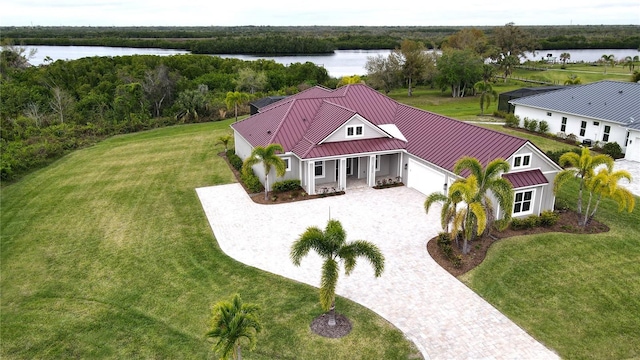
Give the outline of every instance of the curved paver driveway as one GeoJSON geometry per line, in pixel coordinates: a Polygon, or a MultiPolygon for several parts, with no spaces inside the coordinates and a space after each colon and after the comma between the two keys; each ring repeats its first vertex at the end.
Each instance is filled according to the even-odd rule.
{"type": "Polygon", "coordinates": [[[315,225],[324,228],[329,217],[340,220],[347,232],[348,240],[364,239],[376,243],[386,257],[385,271],[381,279],[376,279],[368,263],[360,263],[349,277],[342,275],[338,284],[337,293],[368,307],[398,327],[409,339],[415,343],[426,359],[554,359],[558,356],[546,348],[472,291],[436,264],[426,251],[426,242],[440,231],[438,207],[426,216],[422,207],[425,197],[416,191],[405,187],[375,190],[369,188],[350,190],[347,195],[278,205],[261,205],[253,203],[238,183],[197,189],[201,202],[220,247],[228,255],[246,264],[318,287],[320,279],[321,260],[314,252],[304,258],[300,267],[294,267],[289,258],[289,250],[292,243],[308,226],[315,225]]]}

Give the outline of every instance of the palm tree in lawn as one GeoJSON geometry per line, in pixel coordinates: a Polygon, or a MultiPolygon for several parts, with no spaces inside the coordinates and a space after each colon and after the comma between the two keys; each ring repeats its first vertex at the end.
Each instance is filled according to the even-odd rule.
{"type": "Polygon", "coordinates": [[[577,202],[577,211],[580,216],[579,225],[586,226],[586,224],[582,219],[582,206],[583,190],[585,186],[585,182],[590,180],[594,175],[594,169],[601,165],[605,165],[609,168],[613,166],[613,159],[608,155],[602,154],[591,156],[589,148],[583,147],[580,155],[574,152],[568,152],[562,155],[559,160],[560,166],[567,168],[556,175],[554,182],[554,194],[569,180],[576,177],[580,178],[579,192],[577,202]]]}
{"type": "Polygon", "coordinates": [[[212,310],[211,329],[206,335],[211,338],[218,339],[213,349],[221,355],[221,359],[242,359],[241,347],[243,343],[247,343],[251,351],[255,346],[257,334],[263,329],[259,319],[260,308],[256,304],[243,303],[239,294],[235,294],[231,301],[221,301],[214,305],[212,310]]]}
{"type": "Polygon", "coordinates": [[[599,204],[602,198],[612,198],[619,206],[618,211],[622,211],[626,208],[629,213],[633,211],[635,204],[635,197],[628,189],[618,186],[618,182],[622,179],[626,179],[630,184],[632,180],[632,176],[628,171],[622,170],[614,170],[612,163],[600,169],[597,174],[588,180],[585,185],[590,192],[587,207],[584,218],[585,226],[592,220],[596,213],[599,204]],[[593,194],[598,195],[592,212],[589,215],[589,210],[593,194]]]}
{"type": "Polygon", "coordinates": [[[458,244],[458,235],[461,234],[463,241],[462,253],[465,254],[469,253],[470,249],[469,243],[472,239],[475,231],[479,234],[484,232],[487,224],[487,213],[485,209],[485,205],[479,200],[479,192],[480,188],[478,180],[475,175],[471,175],[466,178],[457,180],[451,185],[447,196],[439,192],[433,193],[428,196],[424,204],[425,211],[428,213],[431,206],[437,202],[443,202],[441,217],[443,228],[448,227],[449,222],[452,222],[451,236],[458,244]]]}
{"type": "Polygon", "coordinates": [[[484,110],[488,108],[491,104],[492,99],[495,101],[498,97],[498,93],[493,89],[491,83],[487,82],[480,81],[475,84],[475,88],[480,92],[480,99],[481,115],[484,115],[484,110]]]}
{"type": "Polygon", "coordinates": [[[560,57],[558,58],[562,61],[563,65],[566,65],[566,63],[571,57],[570,53],[564,52],[565,53],[561,53],[560,57]]]}
{"type": "Polygon", "coordinates": [[[626,56],[624,60],[623,67],[628,67],[630,72],[632,72],[635,66],[635,64],[633,58],[630,56],[626,56]]]}
{"type": "Polygon", "coordinates": [[[233,135],[229,134],[226,134],[219,137],[218,138],[218,143],[224,145],[225,150],[225,154],[228,150],[228,146],[229,142],[233,139],[233,135]]]}
{"type": "Polygon", "coordinates": [[[225,103],[228,110],[235,109],[235,120],[237,123],[238,117],[238,106],[250,100],[250,95],[247,93],[235,91],[233,92],[228,92],[225,99],[225,103]]]}
{"type": "Polygon", "coordinates": [[[279,144],[270,144],[265,147],[257,146],[253,149],[249,157],[244,161],[243,168],[248,170],[254,165],[262,163],[264,170],[265,201],[268,197],[268,177],[273,167],[276,171],[276,176],[280,177],[285,175],[286,169],[286,165],[283,159],[278,156],[275,152],[284,152],[283,147],[279,144]]]}
{"type": "Polygon", "coordinates": [[[350,274],[353,270],[359,257],[366,259],[373,266],[375,277],[380,277],[384,270],[384,257],[378,247],[374,244],[364,240],[358,240],[346,243],[346,233],[341,224],[338,220],[329,220],[324,231],[314,226],[307,228],[292,245],[290,252],[290,257],[295,266],[299,266],[303,257],[313,250],[319,254],[324,260],[322,270],[320,292],[320,303],[323,310],[329,312],[328,326],[335,326],[335,291],[339,275],[339,261],[343,262],[346,276],[350,274]]]}
{"type": "Polygon", "coordinates": [[[613,54],[607,55],[605,54],[601,56],[601,58],[604,63],[604,72],[606,75],[606,68],[607,64],[611,64],[612,68],[615,62],[615,58],[613,54]]]}
{"type": "Polygon", "coordinates": [[[568,78],[564,81],[564,85],[578,85],[582,83],[582,80],[577,75],[573,74],[572,74],[568,76],[568,78]]]}

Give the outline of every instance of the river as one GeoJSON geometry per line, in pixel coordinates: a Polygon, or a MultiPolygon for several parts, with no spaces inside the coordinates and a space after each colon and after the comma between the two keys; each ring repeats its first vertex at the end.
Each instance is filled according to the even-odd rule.
{"type": "MultiPolygon", "coordinates": [[[[324,55],[276,56],[236,55],[216,55],[227,58],[236,58],[244,60],[271,59],[279,63],[286,65],[297,62],[303,63],[309,61],[326,68],[330,76],[337,77],[367,74],[364,66],[368,57],[380,55],[387,56],[391,50],[336,50],[334,54],[324,55]]],[[[159,55],[164,56],[189,53],[187,51],[160,49],[108,47],[69,46],[31,46],[27,49],[33,48],[37,50],[36,55],[29,61],[34,65],[42,65],[47,57],[54,61],[59,60],[71,60],[93,56],[159,55]]],[[[570,62],[595,62],[605,54],[612,54],[617,59],[622,59],[628,56],[636,56],[640,54],[636,49],[581,49],[579,50],[541,50],[534,55],[527,54],[528,59],[540,60],[549,54],[553,57],[559,58],[560,54],[566,52],[571,56],[570,62]]]]}

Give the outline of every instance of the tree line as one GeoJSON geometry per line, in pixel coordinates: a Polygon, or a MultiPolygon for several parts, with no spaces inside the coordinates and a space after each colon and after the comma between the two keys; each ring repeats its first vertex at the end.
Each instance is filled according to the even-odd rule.
{"type": "MultiPolygon", "coordinates": [[[[425,43],[427,47],[442,47],[448,37],[469,27],[448,27],[440,26],[374,27],[350,26],[345,27],[319,26],[295,27],[261,26],[215,27],[37,27],[0,27],[0,41],[11,39],[21,45],[75,45],[98,46],[145,47],[185,50],[196,53],[217,54],[233,53],[254,54],[306,54],[331,52],[337,49],[393,49],[399,46],[404,39],[425,43]]],[[[525,26],[521,27],[536,41],[539,50],[616,48],[633,49],[640,48],[640,25],[588,25],[584,26],[525,26]]],[[[500,30],[500,26],[475,27],[489,36],[500,30]]]]}
{"type": "Polygon", "coordinates": [[[326,70],[312,63],[296,63],[286,66],[271,60],[246,61],[201,55],[96,57],[67,61],[48,62],[38,67],[30,66],[24,48],[6,45],[0,54],[0,143],[1,149],[0,180],[14,179],[31,170],[46,164],[70,150],[92,143],[107,136],[180,123],[219,120],[238,113],[243,114],[248,112],[247,102],[251,99],[269,95],[288,95],[317,84],[334,87],[338,80],[330,78],[326,70]]]}

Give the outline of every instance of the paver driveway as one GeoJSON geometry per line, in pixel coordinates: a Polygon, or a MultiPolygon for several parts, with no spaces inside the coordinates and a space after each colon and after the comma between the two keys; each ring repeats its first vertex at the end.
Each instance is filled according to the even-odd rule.
{"type": "Polygon", "coordinates": [[[340,220],[347,232],[347,240],[363,239],[376,243],[386,257],[385,271],[381,278],[376,279],[370,266],[365,262],[358,265],[350,276],[341,275],[337,289],[337,293],[368,307],[398,327],[409,339],[415,343],[426,359],[553,359],[558,357],[434,262],[426,250],[426,241],[439,233],[439,208],[434,208],[427,217],[422,207],[425,196],[412,189],[401,187],[379,190],[367,188],[350,190],[346,195],[279,205],[261,205],[253,203],[238,183],[197,189],[202,204],[221,249],[230,256],[249,265],[315,286],[320,282],[321,259],[313,252],[304,258],[300,267],[295,267],[289,259],[289,250],[292,243],[307,227],[313,225],[324,228],[329,217],[340,220]]]}

